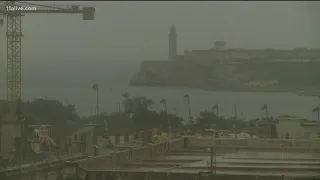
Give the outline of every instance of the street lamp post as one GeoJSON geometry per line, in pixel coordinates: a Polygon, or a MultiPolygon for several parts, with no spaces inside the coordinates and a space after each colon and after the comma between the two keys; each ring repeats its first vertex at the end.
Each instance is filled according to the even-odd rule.
{"type": "Polygon", "coordinates": [[[265,115],[267,119],[268,117],[268,105],[266,104],[264,104],[261,109],[264,110],[265,110],[265,114],[267,115],[265,115]]]}
{"type": "Polygon", "coordinates": [[[98,117],[99,113],[99,86],[96,82],[96,84],[93,84],[92,88],[95,92],[96,90],[96,114],[98,117]]]}
{"type": "Polygon", "coordinates": [[[237,106],[238,105],[234,104],[234,119],[237,120],[237,106]]]}

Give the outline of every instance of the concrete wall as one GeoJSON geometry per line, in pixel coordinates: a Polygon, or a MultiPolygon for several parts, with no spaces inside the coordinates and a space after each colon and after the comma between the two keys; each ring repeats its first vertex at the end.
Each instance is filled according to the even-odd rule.
{"type": "Polygon", "coordinates": [[[280,139],[286,138],[286,133],[288,133],[290,138],[295,138],[300,137],[301,133],[301,129],[300,124],[301,124],[300,119],[296,120],[291,120],[292,119],[288,120],[280,120],[276,125],[277,133],[277,137],[282,138],[280,139]]]}
{"type": "Polygon", "coordinates": [[[241,139],[224,139],[220,138],[214,139],[211,137],[188,137],[188,148],[210,147],[212,146],[228,148],[237,148],[250,149],[262,151],[270,151],[268,150],[276,151],[280,151],[284,150],[296,152],[294,151],[306,151],[311,152],[320,153],[320,139],[313,139],[309,140],[303,139],[288,139],[290,140],[282,139],[261,139],[257,138],[241,139]]]}
{"type": "Polygon", "coordinates": [[[164,142],[153,144],[149,144],[149,145],[136,148],[132,148],[131,150],[127,150],[120,152],[94,157],[89,158],[89,159],[77,162],[80,168],[82,168],[88,170],[100,167],[106,167],[119,163],[127,161],[143,159],[150,159],[159,154],[167,152],[171,150],[178,149],[180,149],[184,147],[184,140],[185,139],[181,138],[180,139],[176,139],[164,142]]]}

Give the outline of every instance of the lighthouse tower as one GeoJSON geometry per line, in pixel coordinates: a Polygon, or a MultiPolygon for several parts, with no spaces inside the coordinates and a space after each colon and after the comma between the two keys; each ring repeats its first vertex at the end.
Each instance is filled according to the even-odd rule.
{"type": "Polygon", "coordinates": [[[177,38],[176,27],[173,25],[171,25],[169,33],[169,58],[167,59],[171,60],[171,61],[176,59],[177,51],[177,38]]]}

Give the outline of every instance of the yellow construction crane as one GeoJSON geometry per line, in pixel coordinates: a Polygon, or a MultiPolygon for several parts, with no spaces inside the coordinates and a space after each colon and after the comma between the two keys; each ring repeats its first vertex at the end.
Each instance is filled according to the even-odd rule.
{"type": "Polygon", "coordinates": [[[8,153],[12,151],[15,142],[18,138],[23,136],[22,123],[23,119],[20,112],[21,90],[21,40],[23,36],[22,29],[22,18],[25,14],[40,13],[48,14],[49,13],[78,14],[82,14],[83,20],[94,20],[95,7],[84,7],[76,5],[65,6],[47,5],[43,5],[34,3],[18,1],[2,1],[0,4],[0,26],[4,26],[6,23],[7,51],[7,110],[5,115],[2,119],[0,131],[0,155],[5,156],[9,155],[8,153]]]}

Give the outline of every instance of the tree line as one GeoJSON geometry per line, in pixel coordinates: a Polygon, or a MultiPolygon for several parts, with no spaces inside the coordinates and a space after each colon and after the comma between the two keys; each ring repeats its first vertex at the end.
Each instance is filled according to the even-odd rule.
{"type": "MultiPolygon", "coordinates": [[[[183,118],[176,114],[171,112],[167,112],[165,108],[159,112],[152,109],[152,105],[156,103],[152,99],[145,97],[132,97],[127,93],[123,93],[122,112],[104,113],[100,113],[97,115],[82,117],[77,114],[75,105],[63,103],[57,100],[43,99],[36,99],[32,101],[25,101],[21,102],[21,111],[25,118],[27,124],[48,124],[52,125],[52,133],[55,139],[62,139],[71,132],[83,126],[87,123],[94,123],[104,127],[104,123],[107,122],[108,126],[108,132],[113,134],[118,133],[122,134],[129,132],[134,132],[151,128],[159,128],[169,132],[184,132],[189,129],[192,130],[210,128],[213,123],[217,129],[231,129],[234,124],[236,125],[237,129],[246,129],[250,127],[248,123],[240,120],[228,120],[223,117],[219,116],[213,111],[204,110],[197,117],[193,119],[192,123],[188,122],[186,125],[183,118]]],[[[0,114],[4,114],[6,107],[6,100],[0,100],[0,114]]],[[[164,103],[163,98],[160,103],[164,103]]]]}

